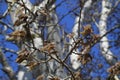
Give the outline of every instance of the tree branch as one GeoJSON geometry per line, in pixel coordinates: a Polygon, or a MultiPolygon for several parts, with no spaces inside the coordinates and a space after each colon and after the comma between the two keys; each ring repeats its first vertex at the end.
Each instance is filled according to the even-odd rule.
{"type": "Polygon", "coordinates": [[[16,80],[15,75],[12,69],[7,62],[7,61],[4,55],[1,50],[0,48],[0,61],[3,66],[3,69],[2,70],[7,74],[10,79],[11,80],[16,80]]]}

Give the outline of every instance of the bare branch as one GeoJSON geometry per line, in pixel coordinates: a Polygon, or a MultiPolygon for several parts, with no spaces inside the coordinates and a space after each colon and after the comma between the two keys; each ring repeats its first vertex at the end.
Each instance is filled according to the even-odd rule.
{"type": "Polygon", "coordinates": [[[3,69],[2,70],[7,74],[10,79],[11,80],[16,80],[15,75],[12,69],[8,63],[4,55],[0,49],[0,61],[3,66],[3,69]]]}

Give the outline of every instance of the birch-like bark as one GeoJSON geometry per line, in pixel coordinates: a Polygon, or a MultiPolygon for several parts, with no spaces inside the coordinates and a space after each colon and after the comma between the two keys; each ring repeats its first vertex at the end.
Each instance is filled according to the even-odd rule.
{"type": "Polygon", "coordinates": [[[81,26],[83,24],[85,17],[86,16],[90,14],[88,13],[90,8],[91,8],[93,2],[91,1],[93,0],[87,0],[84,5],[83,8],[80,9],[82,9],[80,17],[81,17],[80,20],[81,26]]]}
{"type": "MultiPolygon", "coordinates": [[[[70,59],[73,69],[78,69],[81,64],[78,60],[78,57],[80,57],[76,54],[74,54],[74,52],[77,53],[80,51],[77,50],[76,52],[75,49],[71,55],[70,54],[70,59]]],[[[78,28],[79,24],[78,20],[79,22],[79,17],[77,17],[75,21],[76,22],[74,27],[73,28],[72,32],[75,34],[74,37],[74,39],[78,38],[78,28]]],[[[74,41],[75,40],[70,40],[70,44],[73,45],[74,44],[75,46],[74,41]]],[[[70,46],[69,49],[70,51],[72,48],[72,46],[70,46]]]]}
{"type": "MultiPolygon", "coordinates": [[[[18,17],[22,12],[25,13],[25,10],[22,9],[20,5],[17,5],[16,3],[14,3],[14,0],[7,0],[8,2],[12,2],[11,6],[8,3],[9,7],[8,7],[8,10],[11,7],[11,9],[10,9],[10,16],[11,16],[11,20],[12,20],[12,26],[18,18],[18,17]],[[12,7],[11,6],[12,6],[12,7]],[[20,10],[21,9],[21,10],[20,10]],[[18,12],[19,11],[19,12],[18,12]]],[[[30,71],[28,71],[28,69],[26,67],[24,67],[24,64],[21,64],[18,66],[18,70],[17,73],[13,75],[16,75],[17,78],[17,80],[33,80],[33,76],[32,76],[32,73],[30,71]]],[[[24,4],[29,9],[31,10],[33,6],[32,5],[29,0],[23,0],[24,3],[26,3],[24,4]]],[[[23,30],[23,25],[17,26],[17,27],[14,27],[14,30],[23,30]]],[[[24,44],[18,44],[19,47],[21,49],[24,44]]],[[[22,1],[19,2],[22,4],[22,1]]]]}
{"type": "MultiPolygon", "coordinates": [[[[63,52],[61,44],[60,30],[60,26],[58,24],[59,20],[58,22],[58,19],[57,15],[54,9],[51,13],[50,11],[50,16],[52,19],[49,24],[54,25],[56,26],[48,26],[48,41],[53,42],[55,43],[55,47],[57,52],[57,57],[58,55],[60,59],[62,59],[63,53],[63,52]]],[[[49,63],[51,71],[55,73],[52,75],[56,75],[61,78],[61,79],[66,77],[67,76],[65,72],[63,67],[58,63],[55,61],[50,61],[49,63]]],[[[51,8],[54,8],[55,6],[55,4],[52,4],[51,8]]],[[[57,58],[54,54],[53,56],[57,59],[57,58]]]]}
{"type": "MultiPolygon", "coordinates": [[[[81,15],[76,17],[75,24],[72,30],[73,33],[74,33],[75,35],[74,35],[74,38],[76,40],[79,37],[78,34],[80,34],[78,32],[81,27],[82,23],[84,22],[85,14],[87,10],[89,10],[90,7],[91,7],[91,4],[92,4],[92,0],[89,0],[85,2],[85,4],[84,5],[81,12],[81,15]],[[79,21],[81,21],[79,22],[79,21]],[[81,23],[79,24],[79,23],[81,23]],[[81,17],[81,18],[80,18],[81,17]],[[79,28],[80,27],[80,28],[79,28]]],[[[71,60],[72,66],[74,69],[78,69],[81,66],[81,63],[78,61],[78,57],[80,57],[77,54],[74,54],[74,52],[76,53],[80,52],[78,50],[76,51],[74,50],[73,53],[70,55],[70,60],[71,60]]],[[[70,44],[72,44],[73,45],[74,44],[74,40],[70,40],[70,44]]],[[[71,50],[72,47],[70,45],[69,50],[71,50]]],[[[84,54],[84,53],[83,54],[84,54]]]]}
{"type": "MultiPolygon", "coordinates": [[[[21,14],[22,11],[24,14],[25,10],[22,9],[21,6],[20,6],[16,4],[12,4],[13,7],[12,7],[10,11],[10,15],[12,20],[12,23],[13,25],[18,18],[19,14],[21,14]],[[21,9],[21,10],[20,11],[20,9],[21,9]],[[18,13],[18,11],[19,11],[19,12],[18,13]]],[[[26,7],[31,10],[33,6],[32,5],[29,0],[23,0],[23,2],[24,2],[26,7]]],[[[14,2],[14,0],[6,0],[9,2],[14,2]]],[[[22,3],[21,0],[20,3],[22,3]]],[[[9,6],[10,8],[10,5],[9,6]]],[[[8,9],[9,9],[9,8],[8,7],[8,9]]]]}
{"type": "MultiPolygon", "coordinates": [[[[112,3],[108,0],[103,0],[102,3],[102,8],[101,15],[98,28],[100,32],[100,36],[103,36],[107,31],[107,21],[110,11],[111,13],[112,7],[112,3]]],[[[113,58],[113,54],[109,49],[109,43],[106,41],[108,41],[107,36],[104,36],[101,40],[100,46],[101,48],[101,52],[104,57],[105,57],[106,61],[110,64],[114,64],[116,61],[114,57],[113,58]]]]}
{"type": "MultiPolygon", "coordinates": [[[[58,55],[61,56],[63,52],[62,51],[61,45],[60,42],[60,35],[59,33],[60,29],[58,25],[55,24],[59,23],[58,22],[58,19],[56,14],[54,10],[53,11],[49,13],[49,14],[52,19],[53,20],[51,20],[47,22],[46,23],[46,24],[56,25],[56,26],[57,27],[52,26],[48,26],[48,27],[46,25],[44,26],[48,28],[48,34],[49,36],[48,35],[48,40],[51,42],[55,42],[56,48],[57,52],[58,50],[58,55]]],[[[65,71],[60,71],[64,69],[61,68],[57,69],[60,65],[58,67],[58,63],[53,61],[53,62],[51,61],[49,65],[51,67],[48,67],[52,70],[55,70],[56,68],[56,72],[52,75],[56,75],[62,78],[66,77],[65,76],[65,74],[61,73],[65,71]],[[54,66],[51,65],[53,64],[54,66]]],[[[26,69],[22,67],[24,66],[19,65],[22,66],[18,68],[20,68],[18,72],[18,80],[25,80],[23,79],[31,80],[28,75],[32,75],[26,70],[24,70],[26,69]]],[[[43,64],[41,64],[42,66],[35,67],[37,68],[32,72],[35,78],[41,74],[45,74],[43,75],[47,76],[46,71],[45,73],[46,69],[47,66],[43,64]]],[[[20,8],[18,5],[15,5],[15,7],[11,9],[14,9],[10,12],[13,24],[14,24],[17,19],[16,12],[17,9],[20,8]]],[[[41,47],[42,47],[43,43],[42,39],[38,37],[37,37],[33,39],[34,43],[34,47],[38,48],[37,49],[41,47]]],[[[37,6],[34,7],[35,10],[33,11],[34,13],[39,9],[45,8],[47,4],[48,0],[45,0],[37,6]]],[[[29,0],[22,0],[25,2],[25,6],[29,8],[31,10],[33,7],[31,3],[30,4],[29,0]]],[[[34,56],[36,56],[38,60],[39,60],[39,59],[44,57],[42,53],[41,56],[39,52],[38,52],[33,53],[37,55],[34,56]]],[[[39,28],[35,27],[38,25],[35,24],[37,23],[33,24],[32,25],[34,31],[34,28],[39,31],[39,28]]],[[[14,30],[19,30],[23,29],[21,24],[19,27],[14,30]]],[[[52,5],[48,7],[51,8],[55,7],[55,4],[52,4],[52,5]]],[[[39,19],[38,20],[37,22],[39,23],[39,19]]],[[[39,18],[41,17],[37,17],[39,18]]],[[[39,33],[41,32],[37,32],[39,33]]],[[[29,45],[29,42],[28,43],[29,45]]]]}

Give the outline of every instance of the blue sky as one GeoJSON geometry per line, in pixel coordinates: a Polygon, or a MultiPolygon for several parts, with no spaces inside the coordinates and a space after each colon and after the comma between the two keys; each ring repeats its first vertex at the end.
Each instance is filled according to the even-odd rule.
{"type": "MultiPolygon", "coordinates": [[[[93,63],[95,63],[97,59],[100,64],[101,61],[104,65],[105,64],[103,69],[99,70],[99,73],[95,73],[97,72],[95,71],[90,74],[93,76],[97,75],[95,76],[98,76],[100,72],[102,77],[103,76],[105,77],[107,75],[105,71],[109,66],[110,65],[106,65],[106,62],[103,57],[99,57],[103,55],[100,54],[100,50],[99,49],[101,48],[97,47],[100,45],[98,44],[96,45],[94,45],[96,46],[92,48],[91,52],[92,56],[95,56],[95,59],[92,60],[93,63]]],[[[65,31],[69,33],[70,32],[72,32],[72,28],[74,25],[74,21],[75,17],[73,15],[69,15],[65,17],[60,23],[60,25],[62,25],[64,27],[65,31]]],[[[5,54],[8,60],[8,61],[15,71],[17,70],[17,63],[16,65],[15,60],[17,56],[18,55],[13,55],[13,54],[9,52],[5,52],[7,53],[5,54]]],[[[59,15],[59,18],[63,15],[67,13],[70,9],[70,5],[66,5],[65,3],[63,4],[56,10],[58,15],[59,15]]],[[[5,37],[1,35],[0,36],[0,47],[2,46],[8,47],[6,48],[15,49],[13,50],[17,51],[19,50],[17,46],[10,42],[6,42],[5,41],[4,46],[2,41],[6,40],[4,39],[5,37]]],[[[7,8],[7,4],[5,4],[4,0],[0,0],[3,2],[0,2],[0,15],[2,15],[5,11],[7,8]]],[[[115,50],[113,47],[111,50],[116,53],[116,56],[119,52],[117,51],[120,51],[120,50],[115,50]]],[[[112,18],[112,19],[111,21],[115,23],[119,22],[115,19],[117,18],[112,18]]],[[[113,39],[115,39],[115,37],[113,36],[108,36],[108,38],[112,40],[113,39]]],[[[98,29],[94,26],[95,33],[98,33],[98,29]]],[[[1,76],[3,76],[4,75],[2,71],[0,70],[0,77],[1,76]]],[[[62,0],[57,0],[56,4],[60,3],[62,0]]],[[[11,32],[10,28],[8,31],[7,29],[7,33],[10,33],[11,32]]],[[[7,19],[10,20],[10,16],[7,16],[7,19]]],[[[0,25],[0,29],[3,29],[3,26],[0,25]]],[[[32,3],[34,3],[34,0],[31,0],[32,3]]],[[[114,15],[118,17],[119,17],[119,13],[118,15],[114,15]]],[[[0,64],[0,68],[1,70],[2,66],[0,64]]],[[[73,0],[74,2],[75,5],[77,3],[73,0]]],[[[5,21],[7,24],[7,21],[6,20],[2,20],[5,21]]],[[[115,24],[111,24],[110,29],[112,25],[113,25],[115,24]]],[[[109,27],[108,28],[109,30],[109,27]]],[[[97,64],[96,65],[97,67],[97,64]]]]}
{"type": "MultiPolygon", "coordinates": [[[[74,21],[74,18],[70,18],[72,17],[69,15],[65,17],[60,23],[60,24],[66,26],[64,28],[66,32],[71,32],[72,30],[73,25],[74,21]]],[[[7,59],[9,64],[11,65],[15,72],[16,70],[17,72],[17,63],[15,63],[15,60],[17,57],[18,56],[14,54],[9,52],[6,52],[5,55],[7,59]]],[[[10,42],[6,42],[8,41],[5,42],[3,41],[5,41],[5,37],[6,36],[0,35],[0,47],[4,47],[15,50],[16,51],[18,51],[19,50],[17,46],[14,44],[10,42]],[[4,44],[2,43],[4,42],[4,44]]],[[[68,12],[68,9],[65,4],[63,4],[58,8],[56,9],[58,10],[56,10],[58,14],[60,13],[59,17],[60,16],[61,16],[68,12]]],[[[1,0],[0,5],[0,15],[1,15],[6,11],[7,7],[7,5],[4,0],[1,0]]],[[[9,14],[8,17],[7,15],[5,19],[2,19],[2,21],[6,23],[10,22],[10,19],[11,21],[9,14]]],[[[3,72],[0,70],[0,76],[5,76],[4,72],[3,72]]],[[[8,35],[10,33],[13,31],[9,29],[6,31],[8,35]]],[[[56,4],[60,3],[61,1],[62,0],[57,0],[56,4]]],[[[4,29],[2,25],[0,25],[0,29],[4,30],[2,29],[4,29]]],[[[34,3],[34,0],[31,0],[32,3],[34,3]]],[[[0,69],[2,68],[2,65],[0,65],[0,69]]]]}

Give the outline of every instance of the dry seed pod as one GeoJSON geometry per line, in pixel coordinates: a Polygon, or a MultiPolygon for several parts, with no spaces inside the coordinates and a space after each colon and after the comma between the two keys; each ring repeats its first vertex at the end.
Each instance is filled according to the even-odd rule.
{"type": "Polygon", "coordinates": [[[53,76],[55,77],[49,78],[49,80],[60,80],[57,76],[53,76]]]}
{"type": "Polygon", "coordinates": [[[27,18],[28,18],[28,15],[26,14],[21,13],[18,17],[18,18],[15,22],[13,26],[19,26],[24,23],[25,23],[27,18]]]}
{"type": "Polygon", "coordinates": [[[82,79],[82,74],[81,76],[80,72],[76,72],[75,75],[75,79],[78,80],[82,80],[81,77],[82,79]]]}
{"type": "Polygon", "coordinates": [[[21,30],[22,31],[15,30],[17,31],[15,31],[8,35],[10,36],[6,39],[9,41],[19,41],[25,38],[26,34],[26,32],[21,30]]]}
{"type": "Polygon", "coordinates": [[[22,50],[24,51],[21,51],[21,53],[19,53],[17,58],[16,61],[18,63],[20,63],[24,61],[25,59],[26,61],[30,53],[26,50],[22,50]]]}
{"type": "Polygon", "coordinates": [[[93,31],[91,27],[91,25],[87,25],[84,27],[84,31],[80,33],[83,35],[84,36],[90,35],[93,31]]]}
{"type": "Polygon", "coordinates": [[[92,59],[91,55],[87,53],[88,54],[85,54],[79,55],[78,60],[84,65],[91,61],[92,59]]]}
{"type": "Polygon", "coordinates": [[[109,68],[108,69],[107,71],[112,75],[116,75],[120,74],[120,62],[117,62],[117,63],[109,68]]]}
{"type": "Polygon", "coordinates": [[[44,79],[44,75],[40,75],[35,79],[38,80],[43,80],[44,79]]]}
{"type": "Polygon", "coordinates": [[[23,22],[24,24],[24,20],[18,20],[20,19],[16,20],[13,26],[20,26],[23,22]]]}
{"type": "Polygon", "coordinates": [[[52,51],[55,47],[55,44],[53,43],[48,43],[48,44],[41,48],[40,51],[42,51],[45,52],[43,51],[51,52],[51,49],[52,51]]]}
{"type": "Polygon", "coordinates": [[[17,17],[20,19],[27,19],[28,17],[28,15],[26,14],[22,14],[17,17]]]}
{"type": "Polygon", "coordinates": [[[29,63],[25,66],[28,66],[30,70],[33,70],[35,66],[36,66],[40,63],[34,62],[33,61],[29,63]]]}
{"type": "Polygon", "coordinates": [[[73,38],[75,34],[73,33],[71,33],[66,36],[71,39],[72,38],[73,38]]]}

